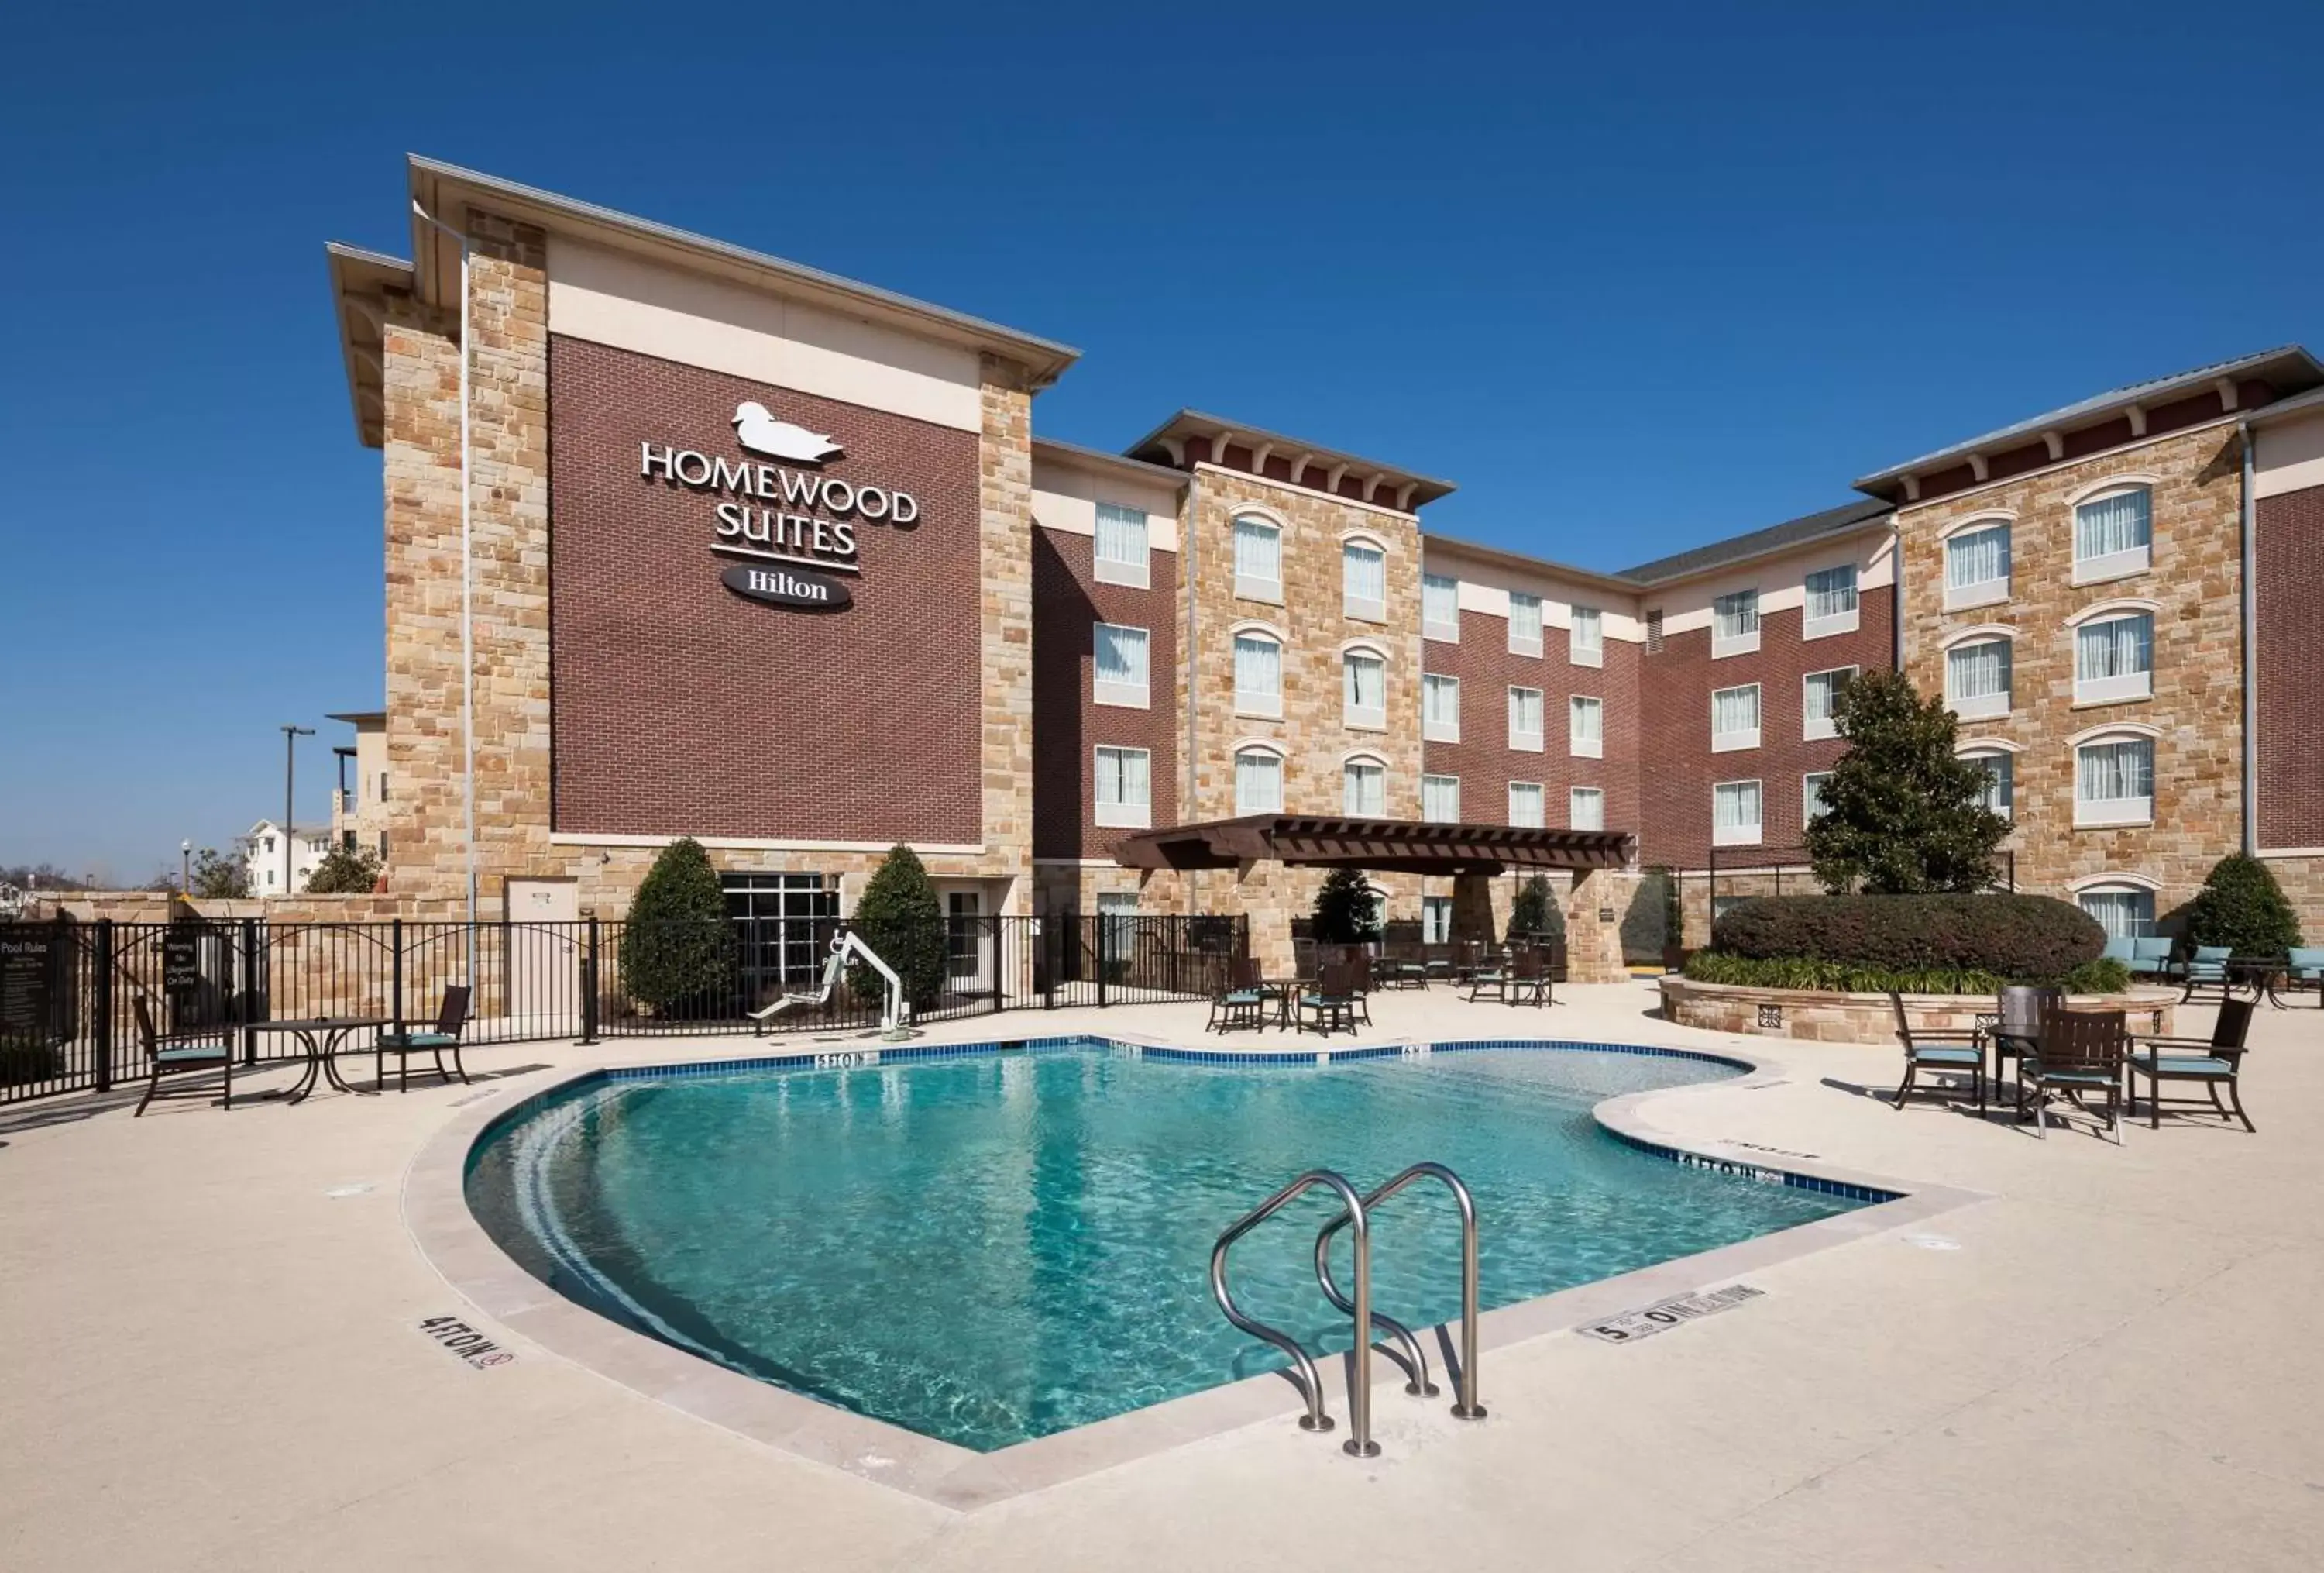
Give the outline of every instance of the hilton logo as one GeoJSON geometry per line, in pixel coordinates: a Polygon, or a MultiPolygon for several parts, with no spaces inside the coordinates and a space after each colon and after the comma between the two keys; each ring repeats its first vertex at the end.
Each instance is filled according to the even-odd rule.
{"type": "Polygon", "coordinates": [[[842,610],[853,603],[846,585],[820,576],[782,568],[736,565],[724,569],[721,580],[730,591],[744,598],[764,604],[808,611],[822,612],[842,610]]]}

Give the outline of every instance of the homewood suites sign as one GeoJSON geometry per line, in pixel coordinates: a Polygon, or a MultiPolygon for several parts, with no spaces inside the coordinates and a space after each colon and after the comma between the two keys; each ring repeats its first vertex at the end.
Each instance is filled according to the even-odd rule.
{"type": "MultiPolygon", "coordinates": [[[[909,491],[823,473],[825,466],[845,458],[844,448],[831,438],[772,417],[763,405],[747,401],[737,407],[733,421],[736,443],[749,456],[738,458],[650,440],[641,442],[641,478],[716,499],[709,509],[712,552],[752,562],[859,574],[859,533],[865,528],[913,528],[920,516],[920,504],[909,491]]],[[[724,580],[736,593],[771,604],[825,609],[844,607],[850,600],[843,586],[793,574],[749,576],[728,572],[724,580]],[[818,582],[835,594],[816,595],[818,582]]]]}

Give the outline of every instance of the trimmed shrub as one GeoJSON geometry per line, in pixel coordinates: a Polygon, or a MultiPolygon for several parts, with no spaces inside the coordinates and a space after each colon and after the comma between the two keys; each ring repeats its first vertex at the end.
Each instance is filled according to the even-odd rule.
{"type": "Polygon", "coordinates": [[[310,874],[304,890],[309,893],[366,893],[374,891],[383,866],[377,854],[366,848],[335,846],[310,874]]]}
{"type": "MultiPolygon", "coordinates": [[[[1988,971],[1960,968],[1894,969],[1801,958],[1750,958],[1702,950],[1689,958],[1683,975],[1694,981],[1747,986],[1857,993],[1897,993],[1924,995],[1991,995],[2014,980],[1988,971]]],[[[2053,981],[2070,994],[2116,994],[2129,986],[2128,970],[2116,959],[2102,958],[2080,965],[2053,981]]]]}
{"type": "MultiPolygon", "coordinates": [[[[908,846],[894,846],[866,884],[850,925],[870,948],[898,973],[906,999],[916,1012],[936,1004],[944,991],[948,972],[947,931],[943,907],[921,861],[908,846]]],[[[885,1000],[885,982],[867,966],[853,962],[849,968],[849,988],[858,1000],[875,1005],[885,1000]]]]}
{"type": "Polygon", "coordinates": [[[1317,891],[1313,910],[1313,938],[1326,944],[1366,943],[1379,938],[1379,904],[1361,870],[1340,867],[1330,870],[1317,891]]]}
{"type": "Polygon", "coordinates": [[[2229,947],[2236,956],[2279,957],[2302,942],[2297,917],[2272,872],[2264,862],[2238,852],[2219,859],[2188,909],[2187,931],[2192,945],[2229,947]]]}
{"type": "Polygon", "coordinates": [[[734,958],[724,891],[702,846],[689,837],[666,847],[640,885],[624,925],[617,959],[621,985],[629,998],[665,1017],[719,1015],[730,1009],[734,958]]]}
{"type": "Polygon", "coordinates": [[[1983,805],[1987,776],[1979,764],[1955,755],[1956,720],[1941,696],[1921,697],[1902,673],[1875,670],[1841,683],[1835,704],[1834,726],[1850,746],[1834,764],[1820,796],[1823,809],[1803,832],[1819,881],[1828,891],[1892,894],[1984,892],[1997,881],[1997,851],[2010,825],[1983,805]]]}
{"type": "Polygon", "coordinates": [[[2048,982],[2099,956],[2106,939],[2101,925],[2074,904],[2044,895],[1979,894],[1779,896],[1748,900],[1729,910],[1714,925],[1713,948],[1722,953],[1749,958],[1808,958],[1895,973],[1971,972],[2010,981],[2048,982]]]}

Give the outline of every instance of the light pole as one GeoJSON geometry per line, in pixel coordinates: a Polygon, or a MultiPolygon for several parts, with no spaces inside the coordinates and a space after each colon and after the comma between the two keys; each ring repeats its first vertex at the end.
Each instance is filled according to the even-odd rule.
{"type": "Polygon", "coordinates": [[[292,846],[295,830],[294,807],[295,740],[299,736],[315,736],[314,729],[284,723],[281,727],[286,739],[285,812],[283,827],[284,846],[283,865],[283,893],[290,894],[292,866],[292,846]]]}
{"type": "Polygon", "coordinates": [[[180,893],[181,899],[190,900],[190,862],[191,844],[190,839],[181,839],[181,876],[180,893]]]}

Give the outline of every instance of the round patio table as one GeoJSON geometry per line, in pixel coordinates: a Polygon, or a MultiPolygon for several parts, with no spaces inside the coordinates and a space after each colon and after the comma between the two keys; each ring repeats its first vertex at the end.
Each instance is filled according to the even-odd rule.
{"type": "Polygon", "coordinates": [[[347,1083],[337,1070],[335,1058],[347,1034],[357,1031],[384,1027],[392,1023],[387,1017],[320,1017],[303,1019],[279,1019],[246,1024],[244,1030],[255,1032],[286,1032],[296,1037],[305,1052],[306,1063],[302,1074],[287,1096],[287,1102],[297,1103],[311,1095],[320,1080],[341,1091],[373,1096],[376,1089],[359,1089],[347,1083]]]}
{"type": "Polygon", "coordinates": [[[1313,976],[1259,977],[1257,986],[1274,995],[1277,1004],[1277,1030],[1290,1031],[1294,1028],[1293,1014],[1294,1001],[1300,991],[1314,987],[1319,980],[1313,976]]]}

